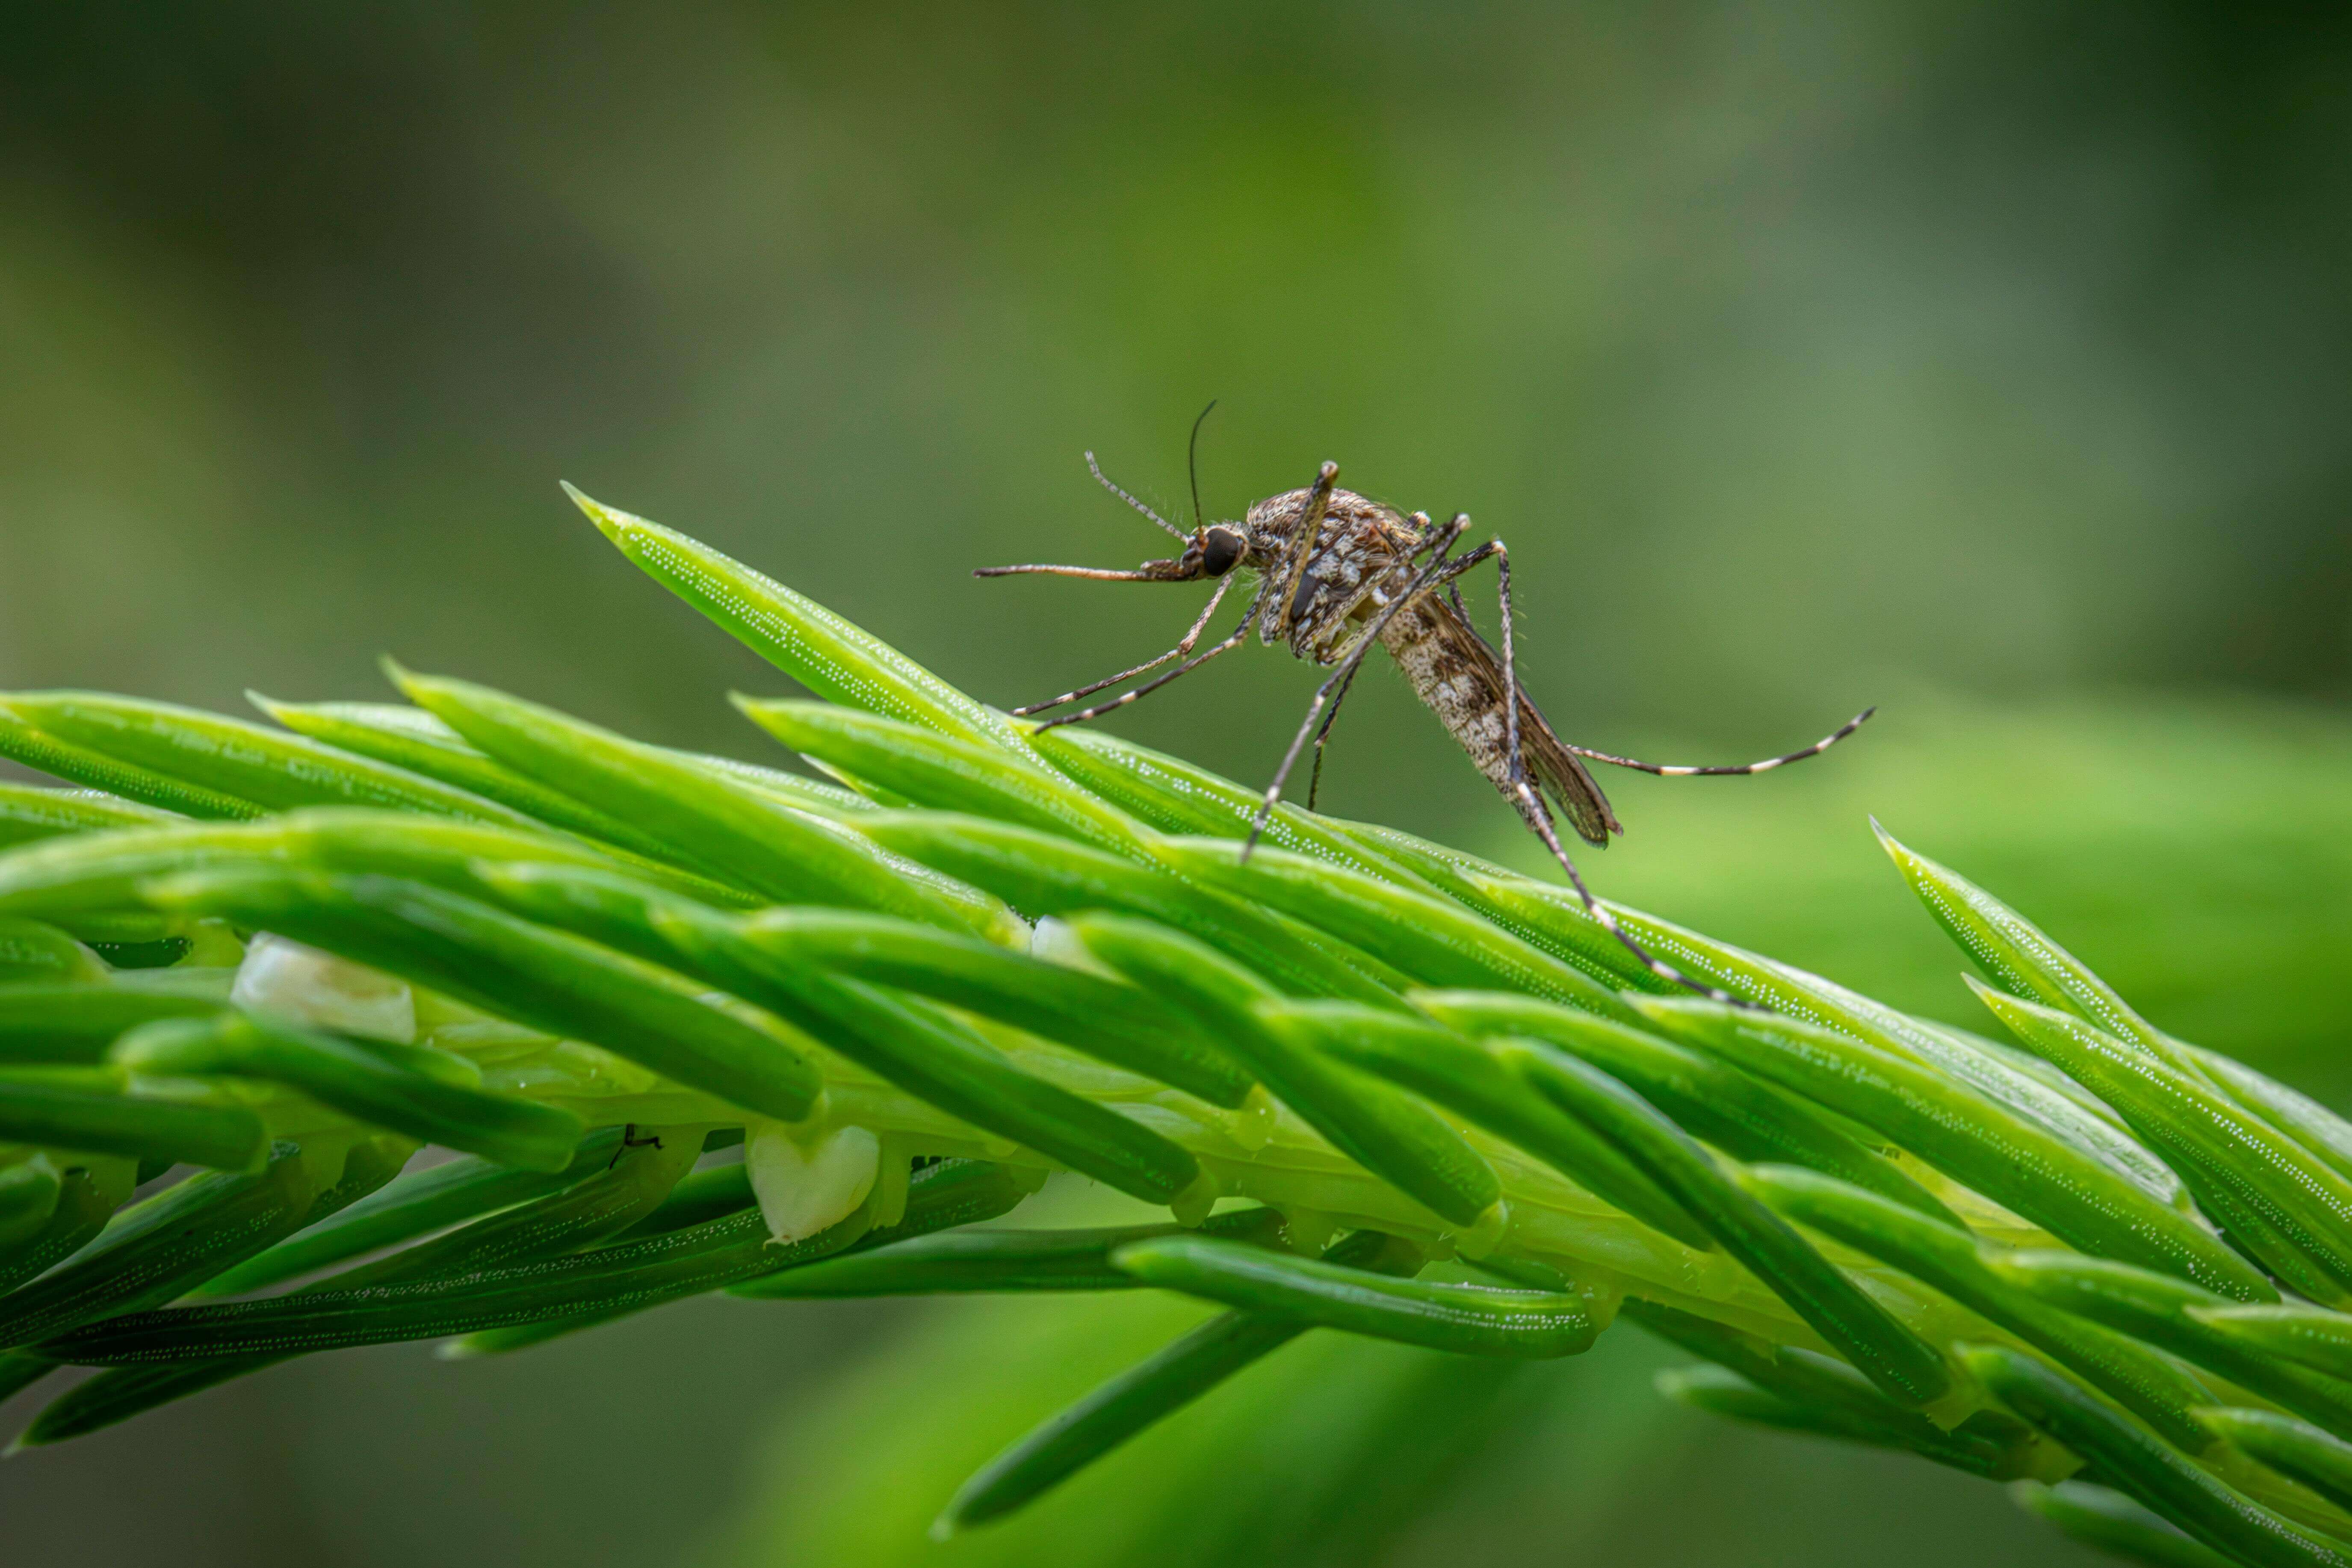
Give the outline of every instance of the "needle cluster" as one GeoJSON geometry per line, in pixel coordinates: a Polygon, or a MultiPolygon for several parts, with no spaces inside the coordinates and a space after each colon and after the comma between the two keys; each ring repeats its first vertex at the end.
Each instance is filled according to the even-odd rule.
{"type": "Polygon", "coordinates": [[[624,554],[816,695],[735,702],[829,781],[647,744],[488,686],[389,667],[405,703],[257,703],[274,725],[89,691],[0,696],[0,752],[80,787],[0,791],[0,1393],[78,1367],[16,1441],[62,1442],[297,1355],[413,1339],[499,1354],[713,1290],[752,1300],[970,1291],[1172,1290],[1226,1309],[1013,1445],[943,1503],[941,1533],[1000,1518],[1300,1334],[1322,1328],[1486,1358],[1570,1356],[1626,1319],[1696,1357],[1660,1391],[1731,1418],[1908,1452],[2000,1482],[2058,1528],[2148,1563],[2352,1563],[2352,1123],[2239,1063],[2165,1035],[2014,910],[1889,837],[1894,865],[1987,977],[1977,989],[2006,1041],[1910,1016],[1801,971],[1401,833],[1283,806],[1244,858],[1259,793],[1097,731],[1041,729],[975,700],[838,616],[689,538],[576,497],[624,554]],[[1025,1228],[1014,1210],[1053,1172],[1076,1173],[1167,1211],[1163,1222],[1113,1229],[1025,1228]],[[1738,1001],[1728,1005],[1669,988],[1612,929],[1738,1001]]]}

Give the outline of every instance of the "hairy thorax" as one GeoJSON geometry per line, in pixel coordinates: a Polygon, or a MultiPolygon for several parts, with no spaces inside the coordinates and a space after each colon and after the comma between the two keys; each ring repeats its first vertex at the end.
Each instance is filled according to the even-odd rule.
{"type": "Polygon", "coordinates": [[[1259,634],[1262,643],[1287,642],[1296,654],[1324,665],[1337,661],[1363,622],[1406,585],[1412,574],[1408,558],[1423,538],[1423,527],[1392,508],[1347,489],[1333,490],[1313,549],[1292,584],[1279,581],[1296,547],[1311,491],[1298,489],[1253,504],[1244,525],[1251,543],[1247,564],[1277,579],[1259,615],[1259,634]]]}

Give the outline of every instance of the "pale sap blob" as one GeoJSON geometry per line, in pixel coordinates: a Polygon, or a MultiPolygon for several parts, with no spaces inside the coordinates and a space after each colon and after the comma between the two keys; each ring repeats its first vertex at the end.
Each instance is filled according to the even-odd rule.
{"type": "Polygon", "coordinates": [[[845,1126],[823,1131],[807,1143],[794,1138],[784,1123],[753,1123],[748,1131],[744,1155],[751,1187],[773,1240],[781,1245],[797,1242],[837,1224],[856,1211],[871,1192],[880,1170],[880,1143],[873,1132],[860,1126],[845,1126]]]}
{"type": "Polygon", "coordinates": [[[413,1044],[416,1034],[415,1004],[409,985],[402,980],[267,932],[257,935],[248,946],[232,988],[231,1000],[236,1005],[350,1035],[401,1045],[413,1044]]]}

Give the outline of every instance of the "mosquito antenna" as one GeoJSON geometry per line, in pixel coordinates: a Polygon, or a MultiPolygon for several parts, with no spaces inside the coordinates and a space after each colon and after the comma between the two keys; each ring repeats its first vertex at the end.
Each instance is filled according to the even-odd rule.
{"type": "Polygon", "coordinates": [[[1213,398],[1197,417],[1192,429],[1188,446],[1188,472],[1197,530],[1203,526],[1202,510],[1200,499],[1197,470],[1197,448],[1199,433],[1203,423],[1216,405],[1216,400],[1213,398]]]}
{"type": "Polygon", "coordinates": [[[1097,480],[1113,494],[1180,541],[1185,541],[1187,537],[1182,531],[1171,524],[1148,505],[1118,486],[1105,476],[1097,464],[1094,454],[1089,450],[1085,455],[1087,463],[1097,480]]]}

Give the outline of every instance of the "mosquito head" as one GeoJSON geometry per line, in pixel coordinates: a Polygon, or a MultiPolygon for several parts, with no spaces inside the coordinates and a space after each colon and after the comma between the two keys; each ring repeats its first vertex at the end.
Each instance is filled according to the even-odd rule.
{"type": "Polygon", "coordinates": [[[1213,578],[1222,577],[1247,557],[1248,537],[1239,530],[1223,523],[1202,528],[1196,536],[1193,547],[1198,550],[1202,574],[1213,578]]]}
{"type": "MultiPolygon", "coordinates": [[[[1178,557],[1150,561],[1133,570],[1050,564],[1024,564],[977,569],[975,575],[986,577],[1017,574],[1046,574],[1106,581],[1183,582],[1223,578],[1251,557],[1251,536],[1244,527],[1229,523],[1200,524],[1189,536],[1165,520],[1148,505],[1107,479],[1089,451],[1086,461],[1097,480],[1115,496],[1183,543],[1178,557]]],[[[1199,508],[1196,477],[1193,488],[1196,520],[1199,508]]],[[[1200,422],[1196,420],[1193,432],[1196,444],[1200,422]]]]}
{"type": "Polygon", "coordinates": [[[1224,522],[1199,527],[1187,540],[1182,553],[1172,561],[1147,563],[1144,571],[1164,571],[1172,580],[1184,581],[1223,578],[1238,565],[1246,563],[1250,554],[1249,536],[1242,528],[1224,522]]]}

